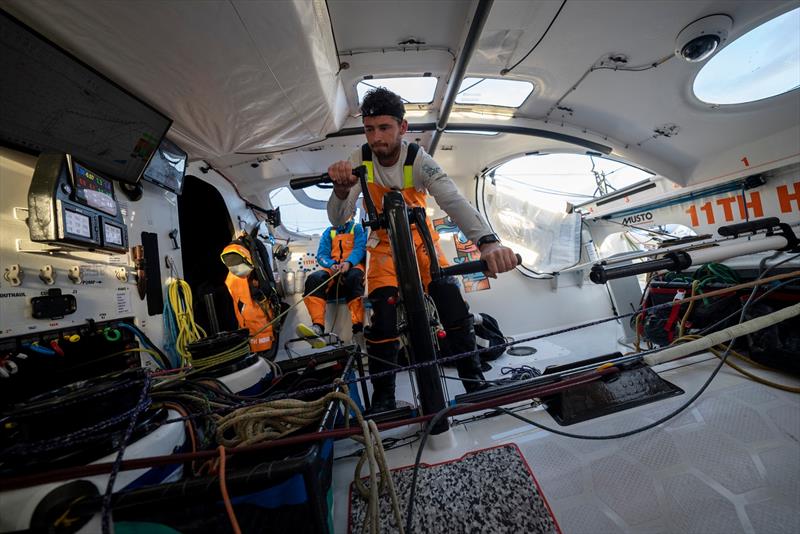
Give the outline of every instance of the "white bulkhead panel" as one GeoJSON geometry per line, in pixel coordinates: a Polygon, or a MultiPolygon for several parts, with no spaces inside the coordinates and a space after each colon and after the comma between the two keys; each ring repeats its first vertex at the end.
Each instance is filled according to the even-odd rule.
{"type": "MultiPolygon", "coordinates": [[[[160,344],[163,331],[161,314],[149,316],[146,301],[139,297],[135,277],[135,268],[129,252],[122,254],[71,249],[47,252],[54,247],[30,241],[26,222],[28,190],[36,163],[36,157],[3,148],[0,154],[0,273],[11,272],[17,265],[23,272],[20,285],[14,285],[12,276],[0,278],[0,338],[48,331],[85,324],[87,320],[102,321],[132,317],[153,341],[160,344]],[[43,295],[55,287],[77,299],[77,311],[59,319],[34,319],[31,314],[31,298],[43,295]],[[42,268],[54,277],[51,286],[39,277],[42,268]]],[[[160,285],[164,288],[170,275],[165,258],[170,257],[179,273],[183,269],[180,251],[174,249],[168,233],[179,228],[176,194],[142,181],[143,195],[137,202],[129,201],[115,181],[115,194],[126,224],[131,247],[141,244],[141,232],[157,233],[161,276],[160,285]]]]}

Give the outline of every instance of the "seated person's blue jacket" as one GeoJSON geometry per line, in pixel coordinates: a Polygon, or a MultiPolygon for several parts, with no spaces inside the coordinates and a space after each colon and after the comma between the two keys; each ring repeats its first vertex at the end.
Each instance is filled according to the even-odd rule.
{"type": "Polygon", "coordinates": [[[341,263],[345,261],[349,262],[352,266],[356,266],[364,261],[366,254],[367,233],[361,225],[352,220],[343,225],[335,227],[333,226],[327,228],[321,236],[317,253],[317,261],[322,267],[331,268],[334,264],[341,263]],[[344,235],[348,234],[352,231],[354,235],[352,250],[348,251],[345,250],[343,259],[340,250],[332,251],[333,245],[332,230],[338,235],[344,235]]]}

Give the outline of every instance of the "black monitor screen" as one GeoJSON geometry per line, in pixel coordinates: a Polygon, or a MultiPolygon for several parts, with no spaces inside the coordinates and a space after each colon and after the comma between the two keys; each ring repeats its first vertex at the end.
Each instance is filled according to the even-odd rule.
{"type": "Polygon", "coordinates": [[[0,88],[1,111],[0,116],[0,141],[37,152],[53,151],[69,153],[92,168],[112,178],[131,183],[136,182],[171,124],[171,120],[47,40],[0,10],[0,72],[5,73],[0,88]]]}
{"type": "Polygon", "coordinates": [[[182,189],[187,158],[187,153],[166,138],[164,138],[144,171],[143,178],[180,195],[182,189]]]}

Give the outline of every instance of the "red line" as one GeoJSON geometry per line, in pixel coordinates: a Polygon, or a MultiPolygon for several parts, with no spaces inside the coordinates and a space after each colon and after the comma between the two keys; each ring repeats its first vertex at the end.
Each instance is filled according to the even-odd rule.
{"type": "MultiPolygon", "coordinates": [[[[501,448],[510,447],[514,449],[518,455],[536,488],[537,491],[552,519],[557,531],[561,534],[561,530],[558,524],[554,514],[533,472],[518,445],[514,442],[511,442],[468,451],[459,457],[446,460],[434,463],[429,463],[421,462],[419,467],[430,468],[448,464],[458,462],[482,452],[488,451],[501,448]]],[[[352,497],[354,481],[350,484],[348,504],[348,532],[352,532],[352,497]]],[[[412,469],[414,464],[407,465],[390,469],[391,472],[412,469]]],[[[370,477],[366,476],[361,478],[365,480],[370,477]]]]}
{"type": "Polygon", "coordinates": [[[558,533],[563,534],[559,524],[551,507],[545,496],[545,495],[524,455],[517,444],[512,442],[511,444],[517,449],[523,462],[532,478],[540,496],[544,503],[552,519],[558,533]]]}

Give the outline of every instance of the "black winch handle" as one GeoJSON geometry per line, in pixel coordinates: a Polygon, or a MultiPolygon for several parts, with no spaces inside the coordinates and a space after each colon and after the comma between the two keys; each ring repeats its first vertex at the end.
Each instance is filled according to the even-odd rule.
{"type": "MultiPolygon", "coordinates": [[[[291,189],[296,190],[316,185],[333,183],[331,178],[328,173],[321,174],[323,175],[297,178],[290,180],[289,184],[291,189]]],[[[353,168],[353,176],[360,177],[361,173],[366,172],[366,167],[363,165],[353,168]]]]}
{"type": "MultiPolygon", "coordinates": [[[[485,260],[477,260],[473,261],[456,264],[448,267],[441,268],[441,277],[471,274],[489,271],[488,270],[488,265],[485,260]]],[[[522,259],[520,255],[516,253],[517,265],[521,265],[522,259]]]]}

